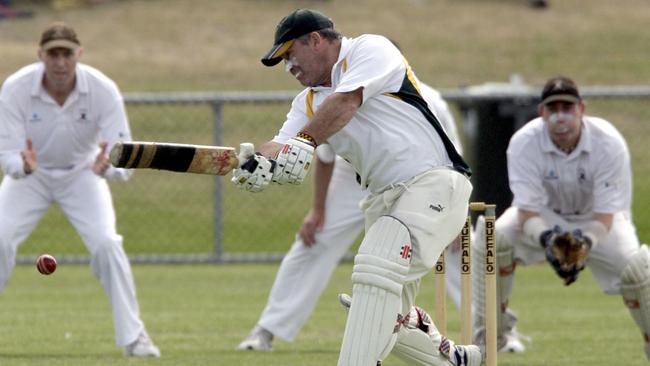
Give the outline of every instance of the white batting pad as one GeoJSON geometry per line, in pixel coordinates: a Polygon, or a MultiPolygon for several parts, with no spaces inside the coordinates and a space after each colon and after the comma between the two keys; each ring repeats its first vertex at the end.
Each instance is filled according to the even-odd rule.
{"type": "MultiPolygon", "coordinates": [[[[481,215],[477,219],[472,242],[472,253],[471,257],[472,265],[472,291],[473,313],[473,327],[479,334],[485,327],[485,314],[486,310],[485,295],[485,271],[486,249],[485,226],[485,218],[481,215]]],[[[512,292],[514,280],[514,273],[515,263],[513,257],[513,251],[511,243],[506,242],[502,237],[499,237],[497,232],[496,242],[497,280],[497,294],[496,298],[498,302],[497,313],[497,335],[499,339],[504,339],[504,336],[511,326],[508,323],[507,318],[502,310],[507,308],[508,300],[512,292]]],[[[480,343],[485,341],[478,338],[476,341],[480,343]]]]}
{"type": "Polygon", "coordinates": [[[409,268],[411,255],[411,243],[409,231],[401,222],[391,216],[381,216],[368,230],[356,256],[352,274],[353,290],[352,302],[349,312],[338,364],[340,366],[374,366],[388,354],[394,345],[396,328],[400,316],[402,287],[409,268]]]}
{"type": "Polygon", "coordinates": [[[642,245],[638,250],[636,254],[632,256],[621,275],[622,286],[621,291],[625,305],[628,307],[631,315],[641,330],[644,338],[646,355],[650,360],[650,251],[646,245],[642,245]]]}

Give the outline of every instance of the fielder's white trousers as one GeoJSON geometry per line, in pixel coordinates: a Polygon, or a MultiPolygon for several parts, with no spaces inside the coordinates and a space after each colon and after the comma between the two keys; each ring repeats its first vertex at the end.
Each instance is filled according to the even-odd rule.
{"type": "Polygon", "coordinates": [[[281,263],[269,296],[268,302],[258,322],[260,326],[268,330],[276,336],[288,341],[293,341],[308,318],[329,281],[330,277],[340,260],[363,229],[363,215],[358,205],[359,201],[367,194],[361,189],[355,178],[355,173],[351,166],[341,159],[337,159],[328,190],[325,211],[325,219],[323,229],[315,235],[316,242],[311,247],[307,247],[298,236],[281,263]]]}
{"type": "MultiPolygon", "coordinates": [[[[305,246],[298,236],[283,259],[279,268],[266,305],[257,324],[284,340],[293,342],[314,309],[331,276],[337,265],[364,228],[364,216],[358,204],[367,194],[356,181],[355,172],[349,163],[337,157],[328,191],[325,222],[322,230],[315,235],[316,243],[310,247],[305,246]]],[[[446,253],[446,287],[449,295],[458,307],[460,303],[460,259],[459,248],[450,246],[446,253]]]]}
{"type": "Polygon", "coordinates": [[[109,188],[105,180],[87,169],[66,174],[59,170],[50,174],[41,168],[25,178],[17,179],[5,176],[0,187],[0,291],[4,288],[14,267],[17,248],[33,230],[38,222],[52,204],[57,203],[80,236],[91,255],[91,267],[94,274],[100,281],[109,299],[112,309],[117,346],[124,346],[133,342],[144,328],[139,316],[139,311],[130,264],[122,246],[122,237],[116,233],[116,220],[109,188]]]}

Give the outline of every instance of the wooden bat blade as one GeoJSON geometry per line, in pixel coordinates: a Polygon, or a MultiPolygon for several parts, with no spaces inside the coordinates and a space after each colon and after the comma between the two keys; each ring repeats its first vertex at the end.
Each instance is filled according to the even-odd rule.
{"type": "Polygon", "coordinates": [[[182,172],[217,175],[226,175],[233,169],[239,166],[235,148],[229,147],[153,142],[130,141],[132,142],[118,142],[112,148],[109,155],[111,162],[115,167],[137,169],[155,169],[182,172]]]}

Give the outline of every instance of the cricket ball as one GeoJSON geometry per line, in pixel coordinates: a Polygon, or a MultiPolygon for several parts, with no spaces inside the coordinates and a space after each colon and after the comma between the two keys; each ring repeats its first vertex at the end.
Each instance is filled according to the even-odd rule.
{"type": "Polygon", "coordinates": [[[44,254],[39,256],[36,263],[36,266],[39,272],[44,275],[49,275],[55,272],[57,266],[56,259],[52,256],[48,254],[44,254]]]}

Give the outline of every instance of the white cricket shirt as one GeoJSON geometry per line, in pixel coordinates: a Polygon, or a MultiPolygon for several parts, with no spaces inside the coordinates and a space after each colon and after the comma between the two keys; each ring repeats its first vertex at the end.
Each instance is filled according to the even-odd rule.
{"type": "Polygon", "coordinates": [[[347,125],[327,140],[337,155],[350,162],[359,175],[362,187],[366,187],[374,193],[387,186],[405,181],[418,174],[436,167],[453,165],[440,137],[430,123],[418,109],[390,93],[398,93],[406,82],[417,86],[417,80],[399,51],[387,38],[376,35],[363,35],[354,39],[343,38],[338,60],[332,69],[332,87],[307,88],[294,98],[284,126],[273,142],[284,143],[305,125],[326,97],[335,92],[349,92],[363,87],[363,101],[357,112],[347,125]]]}
{"type": "Polygon", "coordinates": [[[514,134],[510,141],[507,153],[510,188],[514,195],[513,206],[539,213],[541,207],[547,207],[571,221],[589,220],[593,213],[614,213],[622,211],[630,212],[632,191],[630,156],[625,140],[612,124],[601,118],[584,116],[580,140],[576,148],[568,155],[557,148],[552,141],[541,117],[529,122],[514,134]]]}
{"type": "MultiPolygon", "coordinates": [[[[9,77],[4,83],[0,92],[0,163],[5,173],[17,178],[24,176],[23,163],[20,152],[25,149],[26,138],[31,138],[37,154],[38,168],[57,176],[92,166],[99,150],[98,143],[104,141],[108,142],[108,150],[115,142],[132,140],[124,106],[123,99],[115,83],[98,70],[83,64],[76,64],[76,86],[62,107],[42,87],[44,64],[39,62],[24,67],[9,77]]],[[[130,170],[111,168],[104,174],[107,178],[123,180],[130,176],[130,170]]]]}
{"type": "MultiPolygon", "coordinates": [[[[429,106],[434,114],[438,119],[457,151],[462,155],[462,143],[458,137],[457,128],[452,114],[446,102],[438,91],[425,83],[419,82],[420,89],[422,96],[429,106]]],[[[316,150],[317,153],[320,160],[329,163],[334,162],[335,154],[328,144],[320,144],[316,150]]],[[[291,128],[292,133],[286,132],[284,134],[290,137],[295,135],[299,131],[300,127],[291,128]]]]}

